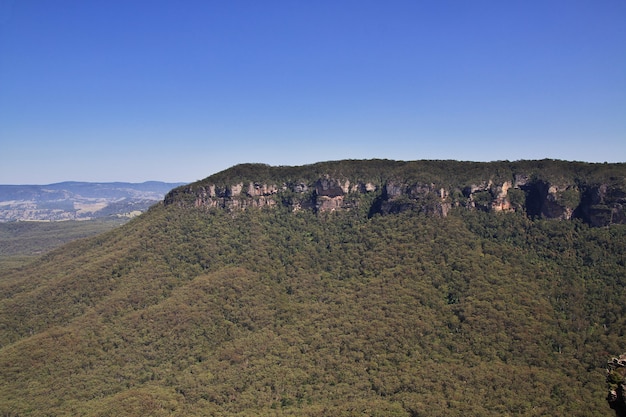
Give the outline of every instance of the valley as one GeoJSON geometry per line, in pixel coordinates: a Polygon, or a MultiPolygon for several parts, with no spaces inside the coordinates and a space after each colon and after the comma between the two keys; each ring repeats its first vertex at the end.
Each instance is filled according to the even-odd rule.
{"type": "Polygon", "coordinates": [[[23,221],[44,221],[89,220],[110,217],[130,218],[138,215],[160,200],[170,189],[183,184],[152,181],[143,183],[103,183],[67,182],[45,185],[0,185],[0,222],[23,221]]]}

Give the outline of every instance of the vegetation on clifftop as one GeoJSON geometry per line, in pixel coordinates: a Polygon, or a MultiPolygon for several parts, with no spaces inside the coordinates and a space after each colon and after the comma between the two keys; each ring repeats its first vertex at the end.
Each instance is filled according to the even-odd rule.
{"type": "Polygon", "coordinates": [[[323,162],[300,166],[272,166],[264,164],[241,164],[212,175],[191,185],[204,185],[209,184],[230,185],[240,182],[271,182],[286,183],[298,181],[314,181],[324,175],[363,181],[384,178],[392,178],[432,182],[443,185],[449,184],[462,186],[468,184],[480,182],[490,178],[497,182],[512,179],[515,173],[523,173],[531,177],[552,182],[566,182],[585,181],[591,183],[599,183],[618,180],[624,185],[626,168],[624,164],[606,164],[551,160],[537,160],[478,162],[443,160],[397,161],[392,160],[374,159],[372,160],[346,160],[323,162]]]}
{"type": "Polygon", "coordinates": [[[261,164],[241,164],[197,182],[173,190],[165,196],[165,204],[176,204],[185,207],[216,207],[237,210],[249,207],[280,206],[293,210],[310,209],[318,212],[360,209],[370,215],[396,213],[407,210],[429,213],[445,217],[451,208],[462,207],[490,212],[507,211],[522,212],[533,218],[579,219],[594,226],[606,226],[612,224],[626,224],[626,164],[596,164],[548,160],[532,161],[501,161],[488,163],[449,161],[427,161],[347,160],[292,167],[273,167],[261,164]]]}

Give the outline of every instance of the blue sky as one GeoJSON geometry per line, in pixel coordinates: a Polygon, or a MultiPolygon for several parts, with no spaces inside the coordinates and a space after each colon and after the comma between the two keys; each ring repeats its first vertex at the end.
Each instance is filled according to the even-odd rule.
{"type": "Polygon", "coordinates": [[[512,0],[266,1],[0,0],[0,184],[44,184],[67,180],[90,181],[194,181],[241,162],[260,162],[276,165],[295,165],[348,158],[449,159],[484,161],[552,158],[596,162],[626,162],[626,2],[622,0],[512,0]]]}

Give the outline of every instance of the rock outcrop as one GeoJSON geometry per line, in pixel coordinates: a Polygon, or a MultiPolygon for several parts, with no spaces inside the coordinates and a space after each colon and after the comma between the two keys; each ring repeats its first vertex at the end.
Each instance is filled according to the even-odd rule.
{"type": "Polygon", "coordinates": [[[615,411],[617,417],[626,417],[626,354],[622,354],[617,358],[613,358],[607,362],[607,378],[606,378],[609,391],[607,397],[607,401],[611,409],[615,411]]]}
{"type": "Polygon", "coordinates": [[[370,215],[399,213],[410,209],[445,218],[454,207],[491,212],[523,212],[533,218],[562,219],[580,219],[595,227],[626,223],[626,164],[591,164],[556,161],[534,161],[477,163],[450,161],[420,161],[408,162],[386,161],[339,161],[301,167],[272,167],[249,164],[232,168],[232,179],[227,170],[199,182],[175,189],[166,196],[165,204],[236,210],[251,208],[286,207],[294,211],[308,209],[320,213],[355,209],[362,210],[370,215]],[[235,179],[248,176],[245,180],[235,179]]]}

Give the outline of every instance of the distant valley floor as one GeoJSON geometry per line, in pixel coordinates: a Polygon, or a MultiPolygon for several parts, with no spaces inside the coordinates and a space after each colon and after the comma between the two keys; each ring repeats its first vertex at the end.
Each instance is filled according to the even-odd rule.
{"type": "Polygon", "coordinates": [[[161,200],[168,191],[182,184],[151,181],[142,183],[125,183],[119,182],[109,183],[66,182],[47,185],[0,185],[0,222],[25,221],[45,221],[88,220],[111,217],[124,218],[131,218],[145,211],[151,206],[161,200]]]}

